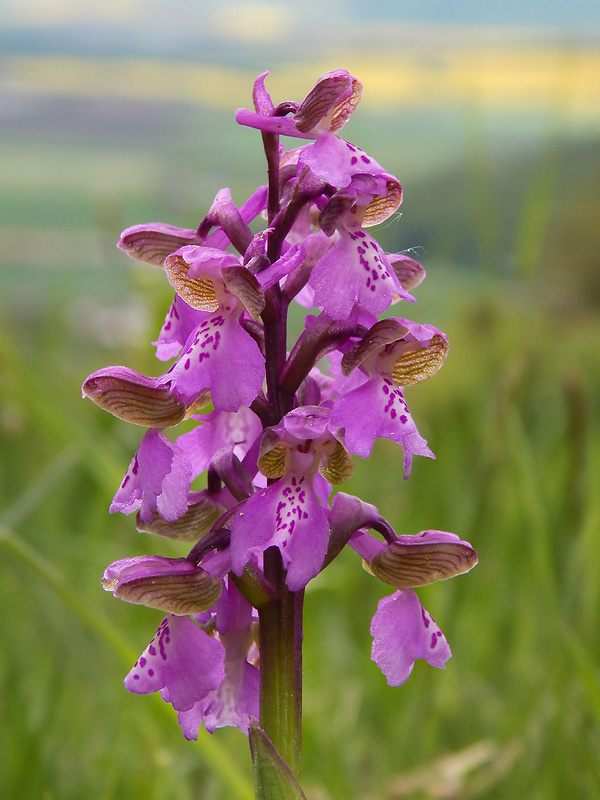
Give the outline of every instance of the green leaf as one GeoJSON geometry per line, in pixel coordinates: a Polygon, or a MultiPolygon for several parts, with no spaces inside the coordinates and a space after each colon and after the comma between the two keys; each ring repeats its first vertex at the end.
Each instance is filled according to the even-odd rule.
{"type": "Polygon", "coordinates": [[[254,788],[256,800],[306,800],[305,796],[288,766],[281,757],[264,731],[253,721],[250,726],[249,739],[252,757],[254,773],[254,788]]]}

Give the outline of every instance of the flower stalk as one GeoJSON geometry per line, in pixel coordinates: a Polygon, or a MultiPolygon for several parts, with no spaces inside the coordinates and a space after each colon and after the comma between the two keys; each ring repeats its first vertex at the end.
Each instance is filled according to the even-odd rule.
{"type": "Polygon", "coordinates": [[[276,600],[259,609],[259,620],[261,664],[260,726],[269,737],[297,780],[300,778],[302,711],[302,618],[304,591],[291,592],[285,584],[285,574],[279,550],[270,547],[265,553],[265,576],[275,589],[277,596],[276,600]]]}
{"type": "Polygon", "coordinates": [[[366,153],[338,135],[360,100],[362,85],[344,69],[323,75],[302,102],[273,103],[261,74],[253,87],[254,110],[239,109],[236,122],[260,130],[267,164],[267,183],[237,208],[228,189],[222,189],[195,231],[159,223],[135,226],[123,232],[118,246],[129,256],[161,269],[176,293],[155,346],[158,360],[173,361],[163,375],[149,378],[121,365],[100,369],[85,380],[82,394],[119,419],[147,428],[112,503],[110,512],[137,513],[137,530],[193,546],[178,559],[152,555],[115,561],[104,571],[103,587],[125,601],[144,604],[165,614],[152,641],[124,679],[127,690],[141,694],[157,692],[173,706],[186,739],[232,724],[249,737],[257,798],[304,797],[299,783],[301,760],[303,603],[305,587],[348,546],[359,555],[370,573],[395,591],[380,601],[371,626],[372,656],[392,687],[405,683],[419,657],[442,669],[452,653],[444,636],[413,589],[469,571],[478,559],[472,547],[453,533],[426,530],[416,535],[398,535],[375,506],[333,488],[353,475],[353,455],[369,458],[376,438],[388,438],[403,447],[405,480],[410,474],[414,455],[434,457],[408,409],[403,389],[433,376],[447,358],[448,338],[436,328],[401,317],[378,318],[396,302],[416,302],[409,293],[426,275],[422,266],[402,253],[386,254],[367,229],[390,217],[402,201],[401,183],[366,153]],[[292,301],[309,310],[298,342],[288,343],[288,307],[292,301]],[[249,224],[262,215],[267,229],[253,235],[249,224]],[[176,428],[184,419],[196,425],[178,436],[176,428]],[[302,143],[286,151],[281,141],[292,137],[302,143]],[[195,480],[205,480],[206,489],[191,490],[195,480]]]}

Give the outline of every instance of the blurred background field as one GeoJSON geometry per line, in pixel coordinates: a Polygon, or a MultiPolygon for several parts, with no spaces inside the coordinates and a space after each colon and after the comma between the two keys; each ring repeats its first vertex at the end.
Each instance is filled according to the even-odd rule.
{"type": "Polygon", "coordinates": [[[387,251],[409,250],[428,269],[414,308],[396,312],[440,327],[451,339],[449,360],[433,381],[406,391],[411,411],[438,459],[416,461],[410,480],[403,482],[399,450],[382,442],[344,488],[375,504],[402,534],[432,528],[455,531],[477,548],[481,562],[470,575],[420,591],[420,596],[447,636],[455,656],[441,673],[419,662],[406,686],[392,690],[370,658],[369,622],[385,587],[365,573],[354,553],[343,554],[306,594],[304,784],[311,800],[594,798],[600,797],[600,428],[600,12],[594,3],[507,3],[487,9],[471,3],[222,2],[109,2],[94,6],[75,0],[2,1],[0,29],[0,580],[0,797],[52,800],[87,798],[207,799],[252,797],[246,738],[228,728],[186,743],[169,706],[126,693],[121,679],[155,632],[159,614],[115,601],[98,582],[106,563],[136,553],[182,554],[135,531],[133,519],[107,513],[141,433],[80,400],[80,383],[90,371],[119,362],[151,375],[161,372],[151,347],[170,299],[163,273],[130,261],[113,247],[123,227],[153,219],[195,228],[220,187],[229,186],[238,204],[265,178],[259,136],[234,124],[233,111],[251,103],[252,80],[266,68],[275,100],[301,99],[322,72],[343,65],[364,82],[363,101],[344,133],[400,178],[406,195],[400,214],[373,232],[387,251]]]}

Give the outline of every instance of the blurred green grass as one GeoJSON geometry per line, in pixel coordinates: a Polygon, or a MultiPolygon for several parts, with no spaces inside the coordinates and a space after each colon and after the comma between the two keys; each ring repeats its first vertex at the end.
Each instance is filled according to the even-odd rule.
{"type": "MultiPolygon", "coordinates": [[[[358,798],[594,798],[600,795],[600,646],[596,634],[600,617],[599,401],[600,381],[597,250],[598,223],[595,190],[599,144],[548,137],[534,155],[510,153],[500,161],[477,125],[466,129],[464,155],[407,189],[405,216],[375,232],[388,250],[424,244],[428,279],[417,292],[418,308],[399,311],[437,325],[450,336],[450,359],[433,381],[406,391],[411,411],[438,460],[418,460],[409,481],[403,482],[399,450],[380,441],[372,460],[357,463],[356,476],[344,488],[373,503],[403,534],[431,528],[456,531],[478,549],[481,564],[470,575],[419,591],[426,605],[446,634],[455,656],[441,673],[419,662],[406,686],[392,690],[370,659],[369,621],[385,588],[363,571],[356,555],[346,552],[310,586],[306,601],[304,779],[310,799],[358,798]]],[[[52,234],[69,227],[85,238],[69,251],[72,261],[40,264],[43,241],[26,258],[5,261],[0,346],[0,597],[4,608],[0,666],[0,795],[18,798],[206,798],[250,797],[251,773],[245,738],[225,729],[194,744],[184,742],[170,707],[126,693],[121,680],[160,622],[153,611],[118,603],[100,590],[99,576],[109,561],[150,550],[175,555],[175,548],[136,533],[132,519],[107,514],[108,505],[139,439],[139,432],[80,401],[79,384],[90,371],[109,363],[123,363],[153,375],[158,369],[149,346],[166,308],[168,293],[161,272],[130,263],[111,248],[122,226],[156,218],[192,227],[225,175],[238,198],[255,176],[241,173],[248,150],[245,143],[226,161],[226,140],[216,160],[204,153],[205,174],[187,173],[188,140],[158,161],[130,146],[101,143],[73,152],[50,140],[37,156],[39,164],[62,148],[61,172],[43,186],[9,181],[0,201],[6,225],[32,223],[52,234]],[[107,180],[114,168],[121,175],[116,187],[107,180]],[[196,176],[201,188],[188,189],[196,176]]],[[[27,144],[4,143],[4,162],[19,152],[25,163],[27,144]]],[[[402,163],[388,164],[374,148],[372,154],[403,178],[402,163]]],[[[221,124],[205,122],[207,138],[221,124]]]]}

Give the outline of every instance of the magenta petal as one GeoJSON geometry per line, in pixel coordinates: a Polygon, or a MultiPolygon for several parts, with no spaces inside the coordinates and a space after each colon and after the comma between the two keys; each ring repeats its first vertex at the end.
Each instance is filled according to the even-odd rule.
{"type": "Polygon", "coordinates": [[[200,244],[201,240],[196,230],[183,229],[164,223],[149,223],[130,227],[123,231],[117,246],[121,250],[134,259],[161,267],[166,256],[186,243],[200,244]]]}
{"type": "MultiPolygon", "coordinates": [[[[187,278],[192,279],[198,279],[208,275],[220,281],[220,270],[225,267],[232,266],[239,266],[240,262],[236,257],[229,253],[225,252],[218,248],[203,246],[184,246],[176,251],[172,256],[180,256],[188,266],[187,278]]],[[[221,190],[224,192],[229,192],[229,190],[221,190]]],[[[224,200],[221,205],[225,205],[224,200]]]]}
{"type": "Polygon", "coordinates": [[[451,656],[451,651],[443,634],[433,619],[424,608],[415,592],[411,590],[399,590],[381,600],[371,623],[371,633],[373,637],[372,658],[380,668],[391,686],[399,686],[407,680],[417,659],[425,659],[433,666],[445,669],[445,663],[451,656]]]}
{"type": "Polygon", "coordinates": [[[179,295],[175,295],[164,322],[157,341],[153,342],[156,347],[156,357],[160,360],[165,361],[177,356],[196,326],[204,319],[209,316],[209,312],[196,310],[190,307],[179,295]]]}
{"type": "Polygon", "coordinates": [[[447,543],[464,545],[470,548],[471,546],[469,542],[460,539],[460,537],[451,532],[435,530],[422,531],[415,535],[398,535],[397,540],[401,545],[414,546],[447,543]]]}
{"type": "Polygon", "coordinates": [[[203,721],[208,732],[213,733],[217,727],[234,726],[247,735],[251,719],[259,717],[260,677],[259,669],[245,661],[235,664],[234,670],[226,661],[226,677],[217,689],[210,693],[207,698],[197,702],[191,709],[178,712],[178,719],[186,740],[196,740],[203,721]]]}
{"type": "Polygon", "coordinates": [[[281,430],[283,440],[292,444],[307,440],[313,440],[320,439],[326,436],[328,422],[330,413],[330,409],[324,406],[311,406],[305,405],[297,408],[288,413],[282,420],[280,424],[275,430],[281,430]]]}
{"type": "Polygon", "coordinates": [[[254,219],[265,209],[267,204],[268,190],[268,186],[260,186],[248,199],[240,208],[240,213],[243,220],[247,223],[254,219]]]}
{"type": "Polygon", "coordinates": [[[373,237],[361,229],[352,232],[342,229],[340,233],[340,238],[319,260],[314,267],[308,284],[315,290],[314,302],[335,320],[345,319],[350,316],[355,304],[375,315],[388,309],[396,295],[408,300],[412,299],[401,287],[387,258],[373,237]]]}
{"type": "Polygon", "coordinates": [[[270,95],[265,85],[265,79],[269,76],[269,71],[265,71],[258,76],[255,80],[253,87],[252,97],[256,111],[261,114],[272,114],[274,110],[274,105],[270,95]]]}
{"type": "Polygon", "coordinates": [[[187,455],[191,461],[193,475],[197,476],[207,468],[215,454],[223,447],[234,445],[234,454],[242,460],[252,445],[262,433],[262,426],[259,419],[249,408],[241,407],[238,412],[215,411],[205,415],[193,418],[203,423],[177,439],[177,444],[187,455]]]}
{"type": "Polygon", "coordinates": [[[433,454],[419,433],[407,407],[402,391],[386,376],[375,373],[368,381],[344,395],[335,403],[331,413],[330,423],[333,428],[345,429],[344,442],[349,452],[366,458],[370,456],[376,437],[387,438],[402,445],[404,450],[405,479],[410,473],[413,454],[434,458],[433,454]]]}
{"type": "Polygon", "coordinates": [[[203,720],[207,731],[212,733],[217,727],[234,726],[247,734],[251,719],[259,716],[260,671],[248,661],[249,650],[253,647],[253,610],[248,602],[237,590],[232,582],[226,582],[226,588],[215,606],[217,630],[225,649],[225,678],[216,689],[190,709],[179,713],[179,720],[186,738],[195,740],[203,720]]]}
{"type": "Polygon", "coordinates": [[[264,377],[264,358],[254,340],[239,324],[238,316],[223,309],[207,317],[192,333],[183,353],[168,375],[172,384],[183,399],[190,405],[205,389],[210,389],[215,410],[237,411],[241,405],[249,406],[261,390],[264,377]]]}
{"type": "Polygon", "coordinates": [[[381,166],[371,157],[357,146],[350,143],[329,132],[322,132],[314,144],[305,148],[300,158],[300,162],[309,167],[312,172],[334,186],[341,188],[347,186],[354,175],[361,174],[376,176],[387,175],[381,166]]]}
{"type": "Polygon", "coordinates": [[[303,588],[321,569],[327,548],[329,526],[323,509],[308,478],[292,473],[271,486],[256,493],[242,506],[233,521],[230,548],[233,570],[240,575],[252,555],[261,553],[271,546],[277,546],[280,550],[284,564],[287,569],[287,585],[293,592],[303,588]]]}
{"type": "Polygon", "coordinates": [[[247,735],[251,719],[259,717],[260,677],[260,670],[243,659],[233,661],[225,660],[226,677],[219,687],[209,696],[204,713],[205,717],[204,721],[206,730],[212,733],[217,727],[232,726],[237,727],[247,735]]]}
{"type": "Polygon", "coordinates": [[[154,555],[145,555],[121,559],[111,563],[105,570],[102,577],[104,587],[113,591],[122,583],[155,575],[170,574],[188,574],[199,569],[196,565],[183,558],[171,558],[154,555]]]}
{"type": "Polygon", "coordinates": [[[85,390],[89,382],[95,378],[104,377],[109,377],[125,381],[145,387],[150,388],[156,388],[160,378],[149,377],[141,374],[130,368],[122,366],[110,366],[100,369],[94,372],[87,377],[82,388],[82,396],[86,396],[85,390]]]}
{"type": "Polygon", "coordinates": [[[114,498],[110,508],[111,513],[118,511],[127,514],[139,509],[141,519],[146,522],[152,521],[154,509],[168,522],[173,522],[187,511],[187,498],[191,480],[191,466],[186,454],[157,429],[150,429],[144,436],[121,485],[114,498]]]}
{"type": "Polygon", "coordinates": [[[307,139],[315,139],[314,135],[300,132],[295,125],[293,118],[259,114],[242,108],[237,111],[235,116],[236,120],[239,124],[279,135],[284,135],[307,139]]]}
{"type": "Polygon", "coordinates": [[[348,545],[357,552],[367,564],[375,557],[384,551],[386,547],[386,543],[364,531],[359,530],[348,540],[348,545]]]}
{"type": "Polygon", "coordinates": [[[195,703],[189,710],[178,712],[178,721],[182,729],[184,736],[187,740],[197,740],[199,730],[202,724],[204,717],[204,713],[208,700],[205,698],[195,703]]]}
{"type": "Polygon", "coordinates": [[[160,690],[163,697],[178,711],[188,710],[218,687],[224,678],[224,648],[221,642],[209,636],[188,617],[178,617],[169,614],[163,619],[154,638],[126,677],[124,683],[129,691],[140,694],[152,693],[160,690]]]}
{"type": "Polygon", "coordinates": [[[306,256],[306,252],[303,244],[294,245],[278,260],[256,275],[262,289],[266,290],[285,277],[303,262],[306,256]]]}

